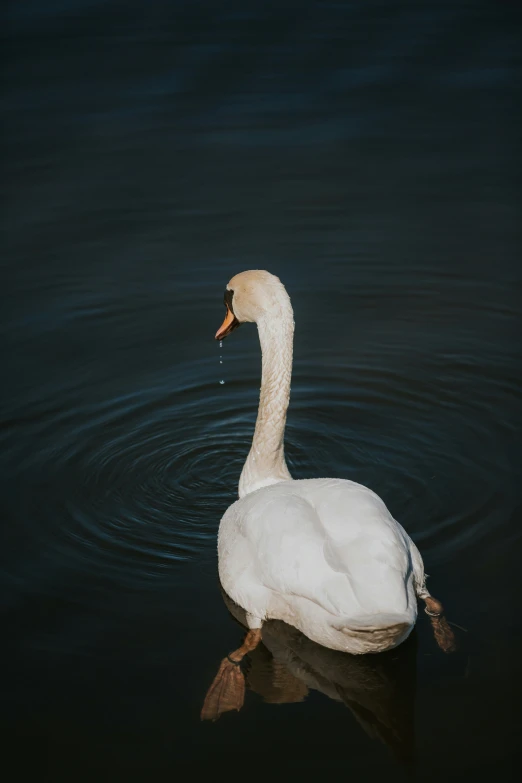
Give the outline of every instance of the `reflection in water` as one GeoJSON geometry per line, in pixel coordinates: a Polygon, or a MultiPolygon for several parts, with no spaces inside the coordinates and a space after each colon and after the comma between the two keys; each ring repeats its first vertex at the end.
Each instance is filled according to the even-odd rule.
{"type": "Polygon", "coordinates": [[[251,654],[246,677],[247,687],[262,696],[265,701],[272,703],[285,703],[302,701],[310,689],[318,691],[334,700],[343,702],[351,711],[368,735],[383,742],[399,757],[405,760],[412,757],[414,744],[415,657],[416,640],[414,635],[396,649],[382,654],[358,656],[325,648],[310,640],[297,630],[279,621],[273,621],[263,629],[263,644],[251,654]]]}
{"type": "MultiPolygon", "coordinates": [[[[246,687],[260,695],[266,703],[275,704],[303,702],[310,690],[316,690],[336,701],[340,701],[348,707],[369,736],[381,741],[391,749],[397,758],[405,761],[412,760],[414,748],[414,708],[416,677],[416,637],[415,632],[400,646],[385,653],[370,655],[353,655],[326,648],[310,640],[299,631],[281,621],[273,620],[263,624],[262,642],[245,657],[246,687]]],[[[225,604],[235,619],[246,628],[245,612],[223,593],[225,604]]],[[[226,692],[219,693],[222,709],[211,715],[202,712],[202,717],[217,719],[222,712],[242,706],[231,705],[226,692]]],[[[238,685],[234,675],[238,667],[231,667],[230,678],[224,686],[232,691],[238,685]]]]}

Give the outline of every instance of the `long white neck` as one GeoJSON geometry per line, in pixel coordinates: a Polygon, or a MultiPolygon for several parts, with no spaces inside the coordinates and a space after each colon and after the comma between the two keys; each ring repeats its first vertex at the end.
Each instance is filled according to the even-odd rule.
{"type": "Polygon", "coordinates": [[[294,328],[293,313],[287,293],[276,312],[266,314],[257,322],[262,354],[262,375],[260,399],[255,431],[250,451],[242,471],[239,483],[239,498],[257,489],[285,480],[292,479],[285,462],[284,449],[284,433],[290,394],[294,328]]]}

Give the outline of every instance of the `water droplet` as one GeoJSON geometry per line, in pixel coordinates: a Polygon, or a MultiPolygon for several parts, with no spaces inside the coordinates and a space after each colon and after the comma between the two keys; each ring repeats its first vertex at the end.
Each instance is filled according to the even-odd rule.
{"type": "Polygon", "coordinates": [[[222,348],[222,344],[223,344],[221,340],[220,343],[219,347],[222,348]]]}
{"type": "Polygon", "coordinates": [[[220,362],[218,363],[222,364],[224,363],[220,360],[220,362]]]}
{"type": "Polygon", "coordinates": [[[224,380],[220,380],[219,382],[222,386],[223,384],[224,386],[225,382],[224,380]]]}

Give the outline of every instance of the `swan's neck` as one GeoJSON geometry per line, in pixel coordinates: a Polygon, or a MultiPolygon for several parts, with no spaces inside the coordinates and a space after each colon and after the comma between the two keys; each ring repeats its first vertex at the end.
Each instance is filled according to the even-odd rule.
{"type": "Polygon", "coordinates": [[[284,480],[291,479],[285,460],[284,451],[284,433],[290,393],[294,323],[292,309],[289,301],[281,303],[281,309],[276,313],[264,315],[257,323],[262,353],[262,376],[259,408],[252,445],[241,475],[239,485],[239,498],[257,489],[284,480]]]}

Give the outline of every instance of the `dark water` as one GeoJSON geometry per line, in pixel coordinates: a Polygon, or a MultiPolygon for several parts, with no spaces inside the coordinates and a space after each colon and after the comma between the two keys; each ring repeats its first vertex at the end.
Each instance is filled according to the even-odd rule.
{"type": "Polygon", "coordinates": [[[513,3],[245,2],[20,2],[10,4],[3,109],[4,125],[2,339],[2,521],[1,549],[3,734],[19,765],[35,763],[40,779],[145,780],[256,777],[274,781],[322,776],[378,780],[466,780],[479,771],[506,780],[515,774],[519,721],[520,587],[520,282],[518,99],[520,19],[513,3]],[[294,477],[339,476],[363,482],[379,493],[422,550],[433,593],[444,602],[462,647],[450,657],[438,651],[424,614],[412,641],[387,657],[355,659],[319,649],[285,627],[274,627],[249,662],[245,708],[212,724],[199,723],[201,703],[221,657],[239,644],[243,632],[222,601],[216,574],[215,534],[223,511],[233,501],[254,426],[261,362],[255,328],[244,326],[220,350],[212,337],[223,316],[222,291],[231,275],[248,268],[266,268],[282,277],[293,299],[297,328],[287,451],[294,477]]]}

